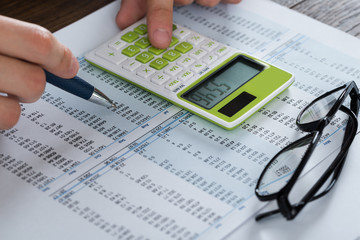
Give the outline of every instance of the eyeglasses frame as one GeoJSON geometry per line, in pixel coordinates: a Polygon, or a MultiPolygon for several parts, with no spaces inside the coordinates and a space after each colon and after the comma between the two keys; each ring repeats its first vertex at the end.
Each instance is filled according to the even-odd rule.
{"type": "Polygon", "coordinates": [[[356,134],[358,124],[357,117],[359,110],[359,91],[355,82],[352,81],[342,86],[334,89],[316,98],[301,111],[296,119],[296,123],[300,130],[311,133],[290,144],[276,154],[269,162],[264,169],[259,178],[255,191],[256,196],[262,201],[277,200],[279,209],[259,214],[256,218],[257,221],[273,214],[280,213],[288,220],[295,218],[301,210],[307,203],[323,196],[330,191],[336,182],[340,174],[346,158],[348,150],[356,134]],[[289,194],[304,168],[306,164],[316,147],[322,135],[324,128],[328,125],[339,110],[347,114],[349,118],[345,131],[344,138],[340,151],[337,156],[323,174],[298,203],[292,205],[288,199],[289,194]],[[260,195],[260,185],[261,181],[267,170],[278,156],[284,152],[296,147],[309,139],[312,138],[307,149],[294,173],[286,184],[277,192],[267,195],[260,195]],[[305,111],[316,102],[342,89],[344,89],[326,116],[319,120],[304,124],[300,122],[300,118],[305,111]],[[327,188],[319,194],[315,195],[318,191],[332,174],[332,178],[327,188]],[[350,109],[342,105],[349,95],[351,99],[350,104],[350,109]]]}

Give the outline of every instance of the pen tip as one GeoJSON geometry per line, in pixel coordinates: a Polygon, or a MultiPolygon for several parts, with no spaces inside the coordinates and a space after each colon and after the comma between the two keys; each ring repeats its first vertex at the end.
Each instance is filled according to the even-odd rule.
{"type": "Polygon", "coordinates": [[[112,108],[117,108],[117,105],[109,98],[103,93],[99,90],[95,88],[93,93],[89,100],[90,101],[98,104],[101,105],[112,108]]]}

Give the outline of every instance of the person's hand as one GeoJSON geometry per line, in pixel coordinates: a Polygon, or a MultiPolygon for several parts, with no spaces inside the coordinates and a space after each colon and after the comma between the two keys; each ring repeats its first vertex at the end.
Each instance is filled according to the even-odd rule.
{"type": "Polygon", "coordinates": [[[116,18],[117,25],[122,29],[123,29],[145,16],[146,13],[147,17],[148,33],[150,43],[151,41],[152,45],[158,48],[167,48],[171,42],[172,28],[172,23],[173,5],[186,5],[195,2],[201,5],[208,6],[212,7],[216,5],[221,2],[224,3],[233,3],[233,4],[241,2],[241,0],[173,0],[121,0],[121,6],[116,18]]]}
{"type": "Polygon", "coordinates": [[[27,103],[33,102],[40,98],[44,90],[46,82],[44,70],[45,69],[63,78],[70,78],[75,76],[79,68],[78,61],[68,48],[59,43],[49,31],[39,26],[2,16],[0,16],[0,114],[0,129],[8,129],[14,126],[17,122],[21,113],[20,102],[27,103]]]}

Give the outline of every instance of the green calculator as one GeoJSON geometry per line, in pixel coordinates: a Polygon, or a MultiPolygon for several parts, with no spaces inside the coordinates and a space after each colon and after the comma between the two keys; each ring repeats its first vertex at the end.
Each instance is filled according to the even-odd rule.
{"type": "Polygon", "coordinates": [[[173,37],[168,49],[158,49],[152,46],[147,36],[147,26],[144,18],[118,34],[113,38],[85,55],[86,60],[92,64],[159,96],[173,103],[226,129],[233,129],[267,103],[291,85],[294,80],[293,75],[281,69],[219,42],[177,24],[173,24],[173,37]]]}

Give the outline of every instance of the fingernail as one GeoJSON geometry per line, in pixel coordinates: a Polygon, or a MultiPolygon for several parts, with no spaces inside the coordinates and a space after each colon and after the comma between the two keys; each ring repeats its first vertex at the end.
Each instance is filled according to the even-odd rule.
{"type": "Polygon", "coordinates": [[[79,64],[77,58],[73,55],[71,60],[70,69],[70,73],[75,76],[77,73],[79,68],[79,64]]]}
{"type": "Polygon", "coordinates": [[[167,30],[163,29],[156,29],[153,36],[153,41],[154,41],[153,45],[159,46],[163,48],[167,48],[170,43],[170,36],[167,30]]]}

